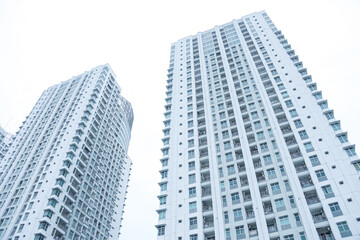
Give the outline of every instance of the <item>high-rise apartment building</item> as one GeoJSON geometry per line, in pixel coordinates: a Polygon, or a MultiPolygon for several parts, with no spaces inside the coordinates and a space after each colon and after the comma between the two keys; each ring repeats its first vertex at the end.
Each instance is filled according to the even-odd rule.
{"type": "Polygon", "coordinates": [[[0,125],[0,163],[1,165],[1,160],[3,159],[7,152],[11,144],[12,139],[13,135],[9,133],[3,128],[0,125]]]}
{"type": "Polygon", "coordinates": [[[347,132],[343,131],[338,120],[297,55],[283,34],[275,26],[265,12],[259,12],[180,40],[171,46],[170,66],[168,72],[165,112],[162,165],[160,187],[157,230],[159,240],[236,240],[240,239],[283,240],[307,240],[360,239],[360,186],[359,182],[360,160],[356,154],[354,145],[348,142],[347,132]]]}
{"type": "Polygon", "coordinates": [[[12,240],[31,239],[37,240],[48,239],[91,239],[95,240],[118,239],[120,228],[129,174],[132,163],[127,154],[133,119],[132,106],[120,94],[121,89],[115,80],[115,75],[108,64],[97,67],[87,72],[51,87],[44,91],[17,134],[7,154],[2,162],[0,170],[0,239],[12,240]]]}

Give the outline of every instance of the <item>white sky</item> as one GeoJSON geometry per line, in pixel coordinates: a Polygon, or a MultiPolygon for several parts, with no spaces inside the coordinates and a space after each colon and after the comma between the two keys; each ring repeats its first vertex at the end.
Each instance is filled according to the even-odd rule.
{"type": "Polygon", "coordinates": [[[359,66],[360,48],[360,1],[356,0],[335,1],[331,0],[274,1],[244,0],[231,1],[193,0],[172,1],[168,0],[108,1],[71,0],[55,1],[43,0],[23,1],[1,0],[0,6],[0,123],[5,129],[15,133],[43,91],[49,87],[101,64],[109,63],[115,72],[123,94],[133,105],[135,116],[129,153],[133,161],[133,168],[130,180],[125,210],[121,239],[155,239],[157,218],[155,210],[159,206],[156,195],[160,192],[157,183],[160,179],[158,172],[160,166],[163,111],[166,78],[171,44],[181,38],[212,28],[256,11],[265,10],[278,28],[282,31],[323,93],[324,98],[329,100],[329,106],[335,110],[335,116],[342,121],[342,129],[349,131],[350,142],[360,144],[360,110],[359,106],[360,76],[359,66]]]}

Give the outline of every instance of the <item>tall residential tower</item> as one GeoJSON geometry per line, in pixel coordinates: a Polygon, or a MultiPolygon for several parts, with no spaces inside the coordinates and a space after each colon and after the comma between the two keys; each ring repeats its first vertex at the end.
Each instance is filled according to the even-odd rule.
{"type": "Polygon", "coordinates": [[[180,40],[172,45],[168,75],[166,97],[162,162],[158,213],[159,219],[157,227],[159,240],[233,240],[237,239],[284,240],[307,240],[359,239],[360,231],[360,161],[355,152],[355,146],[348,142],[347,136],[321,92],[284,36],[274,25],[265,12],[259,12],[180,40]]]}
{"type": "Polygon", "coordinates": [[[131,163],[127,153],[130,138],[133,119],[131,104],[120,95],[121,90],[115,79],[115,75],[108,64],[93,69],[69,80],[48,88],[41,96],[18,132],[0,167],[0,239],[13,240],[73,239],[112,240],[118,239],[131,163]]]}

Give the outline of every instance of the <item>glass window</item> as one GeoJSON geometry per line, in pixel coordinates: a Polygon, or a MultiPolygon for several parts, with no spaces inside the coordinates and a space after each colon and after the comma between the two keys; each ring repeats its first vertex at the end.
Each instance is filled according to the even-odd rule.
{"type": "Polygon", "coordinates": [[[162,220],[165,219],[166,215],[166,210],[161,210],[159,211],[158,212],[158,220],[162,220]]]}

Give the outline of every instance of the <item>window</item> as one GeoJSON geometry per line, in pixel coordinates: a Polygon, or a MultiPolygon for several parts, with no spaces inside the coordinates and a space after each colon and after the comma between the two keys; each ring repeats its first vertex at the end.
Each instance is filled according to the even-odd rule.
{"type": "Polygon", "coordinates": [[[40,221],[39,228],[37,229],[42,229],[46,231],[49,225],[47,222],[43,221],[41,223],[40,221]]]}
{"type": "Polygon", "coordinates": [[[344,237],[352,236],[352,234],[350,230],[346,221],[341,222],[337,223],[338,228],[341,236],[344,237]]]}
{"type": "Polygon", "coordinates": [[[346,134],[342,134],[337,136],[341,144],[342,143],[348,142],[347,135],[346,134]]]}
{"type": "Polygon", "coordinates": [[[158,231],[158,236],[166,235],[165,234],[165,226],[163,225],[161,226],[159,226],[157,227],[158,231]]]}
{"type": "Polygon", "coordinates": [[[332,189],[330,185],[325,185],[327,186],[323,186],[322,189],[324,194],[326,198],[330,198],[335,196],[332,189]]]}
{"type": "Polygon", "coordinates": [[[353,147],[347,147],[349,148],[345,148],[345,150],[347,154],[349,157],[356,156],[355,148],[353,147]]]}
{"type": "Polygon", "coordinates": [[[292,110],[289,111],[289,112],[292,118],[293,117],[297,117],[298,115],[297,111],[294,109],[292,110]]]}
{"type": "Polygon", "coordinates": [[[333,111],[329,111],[331,112],[328,112],[324,114],[327,119],[329,120],[334,119],[334,116],[333,111]]]}
{"type": "Polygon", "coordinates": [[[308,143],[304,143],[304,146],[307,152],[311,152],[315,150],[314,149],[311,142],[306,142],[308,143]]]}
{"type": "Polygon", "coordinates": [[[320,170],[315,171],[317,177],[319,181],[323,181],[327,180],[327,178],[324,171],[322,169],[320,170]]]}
{"type": "Polygon", "coordinates": [[[235,170],[234,165],[230,165],[228,166],[227,167],[228,175],[231,175],[235,173],[235,170]]]}
{"type": "Polygon", "coordinates": [[[294,240],[294,238],[292,234],[290,235],[288,235],[284,236],[284,240],[294,240]]]}
{"type": "Polygon", "coordinates": [[[45,210],[43,216],[44,217],[48,217],[50,220],[53,214],[53,211],[52,211],[48,209],[49,210],[45,210]]]}
{"type": "Polygon", "coordinates": [[[239,203],[240,203],[240,198],[239,193],[232,193],[231,195],[232,203],[233,205],[239,203]]]}
{"type": "Polygon", "coordinates": [[[301,131],[299,131],[300,138],[303,140],[309,138],[305,130],[301,131]]]}
{"type": "Polygon", "coordinates": [[[285,92],[281,92],[281,94],[284,99],[289,97],[288,93],[286,90],[285,92]]]}
{"type": "Polygon", "coordinates": [[[258,131],[257,136],[258,140],[262,140],[265,139],[265,136],[263,131],[259,132],[258,131]]]}
{"type": "Polygon", "coordinates": [[[188,133],[188,137],[193,137],[194,135],[194,130],[189,130],[188,133]]]}
{"type": "Polygon", "coordinates": [[[296,120],[295,119],[294,123],[297,129],[298,128],[303,127],[303,125],[300,119],[296,120]]]}
{"type": "Polygon", "coordinates": [[[191,162],[189,162],[188,165],[188,169],[189,171],[194,170],[195,170],[195,162],[193,161],[191,162]]]}
{"type": "Polygon", "coordinates": [[[239,238],[243,238],[245,235],[245,233],[244,226],[238,226],[236,227],[235,228],[236,236],[239,240],[239,238]]]}
{"type": "Polygon", "coordinates": [[[223,207],[226,207],[227,205],[226,195],[225,195],[223,196],[222,197],[222,201],[223,207]]]}
{"type": "Polygon", "coordinates": [[[288,216],[281,216],[283,217],[279,217],[280,223],[282,230],[285,230],[291,228],[290,222],[288,216]]]}
{"type": "Polygon", "coordinates": [[[239,209],[234,209],[233,211],[234,217],[234,221],[241,221],[243,219],[242,214],[241,208],[237,208],[239,209]]]}
{"type": "Polygon", "coordinates": [[[167,158],[165,159],[161,159],[162,167],[164,167],[168,166],[168,159],[167,158]]]}
{"type": "Polygon", "coordinates": [[[255,123],[254,121],[254,125],[255,129],[259,129],[262,128],[260,121],[256,121],[255,123]]]}
{"type": "Polygon", "coordinates": [[[56,195],[58,198],[61,192],[61,190],[57,188],[53,188],[55,189],[52,189],[52,194],[50,195],[56,195]]]}
{"type": "Polygon", "coordinates": [[[166,210],[162,210],[158,211],[158,220],[164,220],[166,216],[166,210]]]}
{"type": "Polygon", "coordinates": [[[312,166],[315,166],[320,165],[320,162],[317,156],[318,155],[313,155],[315,156],[310,156],[309,158],[312,164],[312,166]]]}
{"type": "Polygon", "coordinates": [[[342,212],[338,203],[336,202],[334,203],[329,204],[330,209],[334,218],[335,217],[342,215],[342,212]]]}
{"type": "Polygon", "coordinates": [[[281,189],[280,188],[279,183],[275,183],[271,184],[272,193],[275,195],[276,194],[277,194],[281,193],[281,189]]]}
{"type": "Polygon", "coordinates": [[[167,189],[167,183],[161,183],[160,185],[161,191],[166,191],[167,189]]]}
{"type": "Polygon", "coordinates": [[[225,211],[224,214],[224,219],[225,223],[229,223],[229,220],[228,211],[225,211]]]}
{"type": "Polygon", "coordinates": [[[271,169],[267,169],[268,179],[271,179],[276,178],[276,173],[274,168],[269,168],[271,169]]]}
{"type": "Polygon", "coordinates": [[[253,120],[259,118],[259,116],[257,112],[253,112],[252,111],[251,116],[253,120]]]}
{"type": "Polygon", "coordinates": [[[195,157],[195,153],[194,150],[190,150],[189,152],[188,150],[188,159],[191,159],[195,157]]]}
{"type": "Polygon", "coordinates": [[[231,240],[231,236],[230,229],[228,228],[224,230],[226,231],[225,232],[226,240],[231,240]]]}
{"type": "Polygon", "coordinates": [[[187,177],[190,178],[188,180],[189,184],[195,183],[196,182],[196,178],[195,174],[191,174],[187,177]]]}
{"type": "Polygon", "coordinates": [[[285,103],[288,109],[289,108],[291,107],[294,106],[291,100],[287,100],[286,102],[285,100],[285,103]]]}
{"type": "Polygon", "coordinates": [[[272,160],[270,155],[267,155],[263,157],[265,165],[267,165],[272,164],[272,160]]]}
{"type": "Polygon", "coordinates": [[[189,213],[193,213],[197,211],[197,206],[196,202],[190,202],[189,205],[189,213]]]}
{"type": "Polygon", "coordinates": [[[190,240],[198,240],[198,235],[196,234],[192,234],[194,235],[190,235],[190,240]]]}
{"type": "Polygon", "coordinates": [[[275,203],[277,210],[277,211],[281,211],[286,209],[285,206],[283,199],[281,198],[282,199],[277,199],[276,198],[275,203]]]}
{"type": "Polygon", "coordinates": [[[267,143],[263,143],[261,144],[260,145],[261,151],[263,152],[268,151],[268,147],[267,143]]]}
{"type": "Polygon", "coordinates": [[[191,230],[192,229],[196,229],[197,227],[197,217],[193,217],[189,219],[189,229],[191,230]]]}
{"type": "MultiPolygon", "coordinates": [[[[194,122],[193,121],[189,121],[188,124],[188,128],[190,128],[194,126],[194,122]]],[[[188,118],[189,116],[190,112],[189,114],[188,112],[188,118]]],[[[192,113],[191,116],[192,118],[192,113]]]]}
{"type": "Polygon", "coordinates": [[[332,123],[331,126],[335,132],[336,131],[341,130],[340,123],[338,122],[334,122],[336,123],[332,123]]]}
{"type": "Polygon", "coordinates": [[[41,234],[35,234],[35,236],[34,240],[45,240],[45,236],[41,234]]]}
{"type": "Polygon", "coordinates": [[[237,187],[237,182],[236,178],[231,179],[229,181],[230,189],[238,188],[237,187]]]}
{"type": "Polygon", "coordinates": [[[196,197],[196,187],[191,187],[193,188],[189,188],[189,197],[191,198],[192,197],[196,197]]]}
{"type": "Polygon", "coordinates": [[[360,173],[360,162],[356,162],[352,164],[354,165],[354,166],[358,173],[359,171],[360,173]]]}
{"type": "Polygon", "coordinates": [[[164,170],[166,171],[162,171],[160,172],[161,176],[162,179],[167,178],[168,174],[168,170],[164,170]]]}
{"type": "Polygon", "coordinates": [[[224,143],[224,149],[227,150],[231,148],[231,145],[229,141],[225,142],[224,143]]]}
{"type": "Polygon", "coordinates": [[[328,106],[327,102],[323,102],[319,103],[320,108],[323,109],[327,109],[328,107],[328,106]]]}
{"type": "Polygon", "coordinates": [[[49,206],[56,207],[57,201],[54,199],[49,199],[48,202],[47,206],[48,205],[49,206]]]}
{"type": "Polygon", "coordinates": [[[167,200],[166,196],[161,196],[159,197],[160,205],[166,205],[166,198],[167,200]]]}

